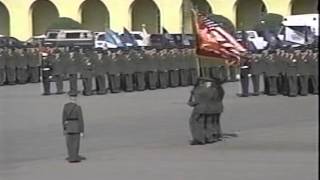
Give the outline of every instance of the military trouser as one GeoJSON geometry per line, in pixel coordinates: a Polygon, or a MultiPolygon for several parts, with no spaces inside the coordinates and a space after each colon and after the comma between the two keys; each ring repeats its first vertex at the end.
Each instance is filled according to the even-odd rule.
{"type": "Polygon", "coordinates": [[[96,75],[95,80],[96,78],[96,90],[98,95],[103,95],[107,93],[106,86],[106,79],[104,74],[98,74],[100,75],[96,75]]]}
{"type": "Polygon", "coordinates": [[[236,68],[233,66],[229,66],[229,81],[231,82],[235,82],[236,80],[236,68]]]}
{"type": "Polygon", "coordinates": [[[162,89],[168,88],[169,82],[169,75],[167,71],[160,71],[158,72],[159,76],[159,87],[162,89]]]}
{"type": "Polygon", "coordinates": [[[288,88],[288,95],[294,97],[295,95],[296,97],[298,92],[297,83],[297,77],[295,76],[287,76],[288,88]]]}
{"type": "Polygon", "coordinates": [[[107,77],[109,77],[109,83],[110,91],[113,93],[117,93],[121,92],[121,79],[120,74],[111,74],[107,77]]]}
{"type": "Polygon", "coordinates": [[[197,70],[194,68],[190,69],[189,70],[189,80],[190,84],[189,82],[190,85],[195,85],[198,77],[197,70]]]}
{"type": "Polygon", "coordinates": [[[6,68],[6,73],[7,81],[9,85],[13,85],[16,84],[16,73],[15,68],[6,68]]]}
{"type": "Polygon", "coordinates": [[[179,86],[179,71],[177,70],[170,70],[169,73],[169,86],[171,87],[175,87],[179,86]]]}
{"type": "Polygon", "coordinates": [[[259,95],[260,91],[260,75],[258,74],[252,74],[251,77],[253,88],[253,95],[259,95]]]}
{"type": "Polygon", "coordinates": [[[220,79],[220,70],[216,67],[210,67],[209,70],[209,76],[206,76],[212,78],[216,78],[220,79]]]}
{"type": "Polygon", "coordinates": [[[20,84],[25,84],[27,81],[27,68],[17,68],[16,74],[17,76],[17,82],[20,84]]]}
{"type": "Polygon", "coordinates": [[[35,83],[39,82],[39,75],[40,77],[39,72],[39,67],[29,67],[29,73],[30,81],[31,83],[35,83]]]}
{"type": "Polygon", "coordinates": [[[185,69],[180,69],[179,72],[180,86],[188,86],[189,85],[188,80],[188,71],[185,69]]]}
{"type": "Polygon", "coordinates": [[[50,95],[51,94],[50,89],[50,85],[51,87],[49,76],[43,76],[42,79],[43,88],[44,92],[43,95],[50,95]]]}
{"type": "Polygon", "coordinates": [[[4,85],[4,84],[6,80],[6,73],[4,68],[0,68],[0,86],[4,85]]]}
{"type": "Polygon", "coordinates": [[[63,76],[61,74],[58,74],[54,75],[54,78],[56,86],[56,94],[61,94],[65,93],[63,91],[63,76]]]}
{"type": "Polygon", "coordinates": [[[209,114],[203,115],[204,117],[204,121],[206,133],[206,142],[210,143],[214,142],[219,141],[222,136],[220,121],[220,113],[215,113],[217,114],[209,114]]]}
{"type": "Polygon", "coordinates": [[[68,154],[68,161],[81,161],[81,159],[79,155],[80,143],[80,133],[68,133],[66,136],[66,142],[68,154]]]}
{"type": "Polygon", "coordinates": [[[319,79],[318,75],[310,75],[311,85],[312,89],[312,93],[314,94],[318,94],[318,88],[319,86],[318,81],[318,77],[319,79]]]}
{"type": "Polygon", "coordinates": [[[206,135],[207,137],[205,126],[205,119],[202,114],[194,112],[193,111],[189,120],[189,125],[191,134],[193,141],[195,141],[204,144],[206,143],[206,135]]]}
{"type": "Polygon", "coordinates": [[[278,93],[283,94],[284,88],[284,80],[283,82],[284,75],[280,73],[278,77],[277,78],[277,85],[278,93]]]}
{"type": "Polygon", "coordinates": [[[210,72],[210,68],[208,67],[201,67],[200,70],[200,76],[203,77],[210,77],[211,73],[210,72]]]}
{"type": "Polygon", "coordinates": [[[141,91],[145,90],[146,86],[144,73],[142,72],[138,72],[134,73],[135,84],[135,88],[137,91],[141,91]]]}
{"type": "Polygon", "coordinates": [[[265,74],[263,75],[264,87],[264,94],[269,94],[269,84],[267,76],[265,74]]]}
{"type": "Polygon", "coordinates": [[[77,74],[69,74],[69,77],[70,91],[67,93],[71,96],[77,96],[78,92],[78,87],[77,78],[77,74]]]}
{"type": "Polygon", "coordinates": [[[300,95],[305,96],[308,94],[308,75],[300,75],[299,77],[298,75],[299,93],[300,95]]]}
{"type": "Polygon", "coordinates": [[[240,81],[241,85],[242,93],[243,96],[248,96],[249,94],[249,79],[248,74],[244,75],[241,75],[240,81]]]}
{"type": "Polygon", "coordinates": [[[82,95],[88,96],[92,95],[92,82],[93,76],[85,76],[87,77],[82,77],[83,86],[84,88],[82,93],[84,94],[82,95]]]}
{"type": "Polygon", "coordinates": [[[157,72],[153,71],[148,71],[146,75],[146,81],[149,89],[152,90],[156,89],[157,87],[158,81],[158,77],[157,72]]]}
{"type": "Polygon", "coordinates": [[[223,82],[227,81],[228,80],[228,76],[227,71],[224,67],[222,68],[220,68],[219,71],[219,79],[223,82]]]}
{"type": "Polygon", "coordinates": [[[268,94],[269,95],[277,95],[278,90],[277,89],[277,76],[268,76],[267,79],[269,85],[268,94]]]}
{"type": "Polygon", "coordinates": [[[124,85],[123,87],[124,91],[128,92],[132,92],[134,90],[133,85],[133,77],[132,79],[133,75],[131,74],[123,74],[123,85],[124,85]]]}

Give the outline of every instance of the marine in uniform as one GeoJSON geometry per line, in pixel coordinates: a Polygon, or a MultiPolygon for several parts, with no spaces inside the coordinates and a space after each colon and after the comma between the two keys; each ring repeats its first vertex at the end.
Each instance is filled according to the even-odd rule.
{"type": "Polygon", "coordinates": [[[103,54],[101,53],[95,53],[91,54],[91,57],[90,57],[93,63],[95,75],[96,85],[96,91],[98,95],[103,95],[107,93],[106,85],[106,81],[105,74],[106,73],[105,66],[103,59],[103,54]]]}
{"type": "Polygon", "coordinates": [[[299,94],[302,96],[307,96],[308,94],[308,82],[310,70],[309,67],[309,63],[307,55],[307,53],[302,53],[297,60],[297,65],[298,83],[300,87],[299,90],[299,94]]]}
{"type": "Polygon", "coordinates": [[[136,52],[132,52],[134,53],[131,53],[131,57],[134,65],[134,74],[135,90],[140,91],[144,91],[146,87],[145,78],[145,67],[143,57],[142,58],[141,53],[136,52]]]}
{"type": "Polygon", "coordinates": [[[66,143],[68,152],[68,157],[65,159],[67,160],[71,163],[75,163],[80,162],[85,159],[85,158],[79,155],[80,143],[80,137],[84,132],[84,123],[82,111],[81,106],[76,103],[76,97],[71,97],[71,102],[65,104],[63,109],[62,118],[63,131],[66,139],[66,143]]]}
{"type": "Polygon", "coordinates": [[[248,97],[249,95],[249,76],[250,68],[250,64],[248,59],[244,59],[244,58],[240,60],[240,76],[241,90],[242,90],[240,95],[238,96],[243,97],[248,97]]]}
{"type": "Polygon", "coordinates": [[[90,56],[91,58],[91,54],[95,52],[88,50],[85,53],[84,58],[82,59],[80,71],[81,75],[80,76],[82,80],[83,84],[83,89],[82,94],[85,96],[91,96],[92,94],[92,89],[93,71],[93,66],[90,56]]]}
{"type": "Polygon", "coordinates": [[[222,103],[224,96],[224,91],[222,87],[219,79],[215,78],[214,79],[200,78],[199,81],[191,92],[191,95],[187,104],[193,107],[192,114],[190,120],[190,129],[193,140],[189,143],[192,145],[199,145],[203,144],[216,142],[221,140],[222,135],[220,121],[220,116],[223,111],[223,103],[222,103]]]}
{"type": "Polygon", "coordinates": [[[70,89],[68,93],[71,96],[77,96],[78,92],[78,84],[77,80],[78,76],[79,67],[81,60],[82,56],[80,54],[79,49],[72,50],[74,51],[69,52],[69,55],[67,59],[66,58],[67,64],[67,71],[69,75],[69,83],[70,89]]]}
{"type": "Polygon", "coordinates": [[[289,97],[293,97],[297,96],[298,91],[297,82],[297,61],[296,56],[293,55],[295,54],[289,53],[287,55],[286,75],[288,84],[288,95],[289,97]]]}
{"type": "Polygon", "coordinates": [[[56,94],[62,94],[66,93],[63,91],[63,76],[65,64],[64,58],[65,60],[65,52],[63,52],[63,49],[56,49],[55,48],[54,53],[55,58],[53,59],[52,66],[52,72],[53,78],[55,82],[56,86],[56,94]]]}
{"type": "Polygon", "coordinates": [[[54,55],[50,53],[51,54],[43,54],[43,55],[41,66],[42,72],[42,77],[43,89],[44,91],[42,95],[51,95],[51,89],[50,91],[51,83],[50,83],[52,76],[52,63],[54,58],[55,60],[55,56],[54,55]]]}
{"type": "Polygon", "coordinates": [[[268,95],[273,96],[278,94],[277,85],[277,78],[279,75],[278,67],[276,66],[277,64],[275,60],[274,55],[273,53],[270,53],[265,62],[266,66],[266,72],[265,70],[267,81],[267,83],[269,87],[268,90],[268,95]]]}
{"type": "Polygon", "coordinates": [[[111,92],[113,93],[117,93],[121,92],[121,81],[120,66],[118,62],[118,60],[120,57],[121,51],[116,52],[118,53],[113,52],[111,55],[108,71],[109,73],[109,87],[111,92]]]}
{"type": "Polygon", "coordinates": [[[27,83],[27,77],[28,79],[27,70],[27,62],[26,49],[18,49],[17,56],[17,67],[16,71],[17,77],[17,81],[19,84],[23,84],[27,83]]]}
{"type": "Polygon", "coordinates": [[[5,58],[6,58],[5,52],[4,50],[0,48],[0,86],[3,86],[5,84],[6,80],[6,74],[5,70],[6,66],[6,62],[5,58]]]}
{"type": "Polygon", "coordinates": [[[18,57],[17,53],[16,53],[14,48],[10,48],[6,57],[6,73],[7,81],[9,85],[15,85],[16,83],[16,71],[17,57],[18,57]]]}
{"type": "Polygon", "coordinates": [[[254,96],[258,96],[260,93],[260,77],[262,73],[263,69],[262,71],[263,65],[261,59],[261,55],[255,54],[254,53],[253,57],[250,62],[250,69],[251,79],[252,81],[253,91],[252,95],[254,96]]]}
{"type": "Polygon", "coordinates": [[[158,61],[158,66],[159,84],[159,88],[163,89],[168,88],[169,84],[169,78],[167,62],[168,62],[167,57],[167,52],[165,49],[160,51],[156,54],[158,61]]]}
{"type": "Polygon", "coordinates": [[[315,52],[310,54],[310,64],[309,62],[310,68],[310,78],[312,90],[312,94],[318,94],[319,82],[318,83],[319,78],[319,74],[318,73],[319,69],[318,52],[315,52]]]}
{"type": "Polygon", "coordinates": [[[32,83],[38,83],[40,80],[40,66],[39,55],[39,51],[37,49],[33,48],[32,48],[28,50],[28,66],[30,81],[32,83]]]}

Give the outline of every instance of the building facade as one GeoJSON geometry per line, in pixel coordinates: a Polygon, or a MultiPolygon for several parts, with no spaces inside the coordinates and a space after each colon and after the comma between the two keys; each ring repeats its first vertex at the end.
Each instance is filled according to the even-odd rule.
{"type": "MultiPolygon", "coordinates": [[[[122,31],[124,27],[133,30],[141,30],[141,25],[145,24],[147,30],[151,33],[157,33],[161,31],[161,27],[165,27],[170,33],[191,33],[191,24],[190,5],[184,0],[0,0],[0,34],[12,36],[24,41],[34,35],[38,35],[43,34],[47,27],[55,20],[59,17],[69,17],[83,24],[85,28],[95,31],[104,31],[106,27],[116,31],[122,31]]],[[[230,20],[238,27],[250,27],[265,13],[276,13],[284,16],[292,14],[318,13],[318,0],[191,0],[195,7],[202,10],[225,16],[230,20]]]]}

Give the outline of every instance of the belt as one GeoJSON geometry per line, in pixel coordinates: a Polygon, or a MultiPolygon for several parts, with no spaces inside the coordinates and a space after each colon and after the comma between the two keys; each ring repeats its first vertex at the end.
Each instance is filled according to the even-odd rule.
{"type": "Polygon", "coordinates": [[[77,118],[69,118],[71,119],[67,119],[67,121],[71,121],[78,120],[77,118]]]}

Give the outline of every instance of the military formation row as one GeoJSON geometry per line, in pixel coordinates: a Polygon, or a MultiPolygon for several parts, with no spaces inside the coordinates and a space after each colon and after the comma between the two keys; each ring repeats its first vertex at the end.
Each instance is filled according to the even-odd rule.
{"type": "Polygon", "coordinates": [[[78,94],[78,78],[82,79],[83,85],[83,95],[89,96],[95,93],[100,95],[106,94],[108,90],[113,93],[117,93],[123,91],[142,91],[146,89],[152,89],[183,86],[194,85],[197,77],[196,64],[194,57],[194,51],[191,49],[175,49],[169,50],[165,49],[159,50],[154,49],[148,50],[123,50],[99,52],[90,50],[83,51],[77,50],[70,52],[60,49],[56,49],[42,60],[44,95],[51,95],[50,84],[51,80],[55,81],[57,89],[55,93],[59,94],[63,93],[63,84],[64,76],[67,74],[70,84],[70,88],[69,95],[74,96],[78,94]],[[93,80],[95,80],[96,88],[93,87],[93,80]]]}
{"type": "Polygon", "coordinates": [[[40,82],[40,62],[39,53],[37,49],[1,49],[0,47],[0,86],[8,84],[9,85],[21,84],[30,83],[36,83],[40,82]]]}
{"type": "Polygon", "coordinates": [[[265,51],[261,54],[253,54],[247,59],[241,61],[240,70],[240,75],[242,90],[241,96],[246,97],[250,95],[248,91],[249,87],[249,79],[251,78],[253,89],[252,95],[257,96],[260,92],[260,77],[263,77],[264,81],[264,93],[272,96],[280,94],[292,97],[299,95],[305,96],[309,93],[318,94],[318,69],[319,71],[318,62],[318,49],[313,50],[309,49],[303,50],[294,50],[288,51],[277,49],[274,51],[265,51]]]}

